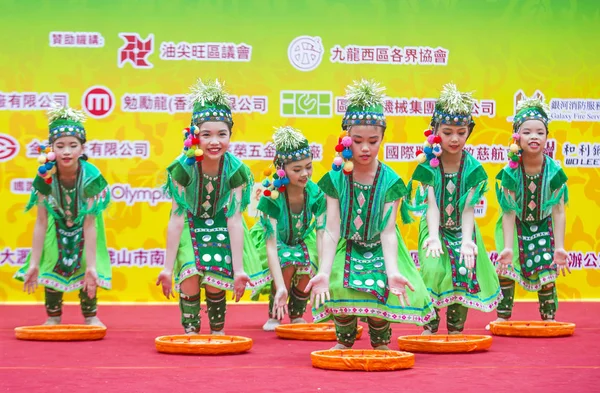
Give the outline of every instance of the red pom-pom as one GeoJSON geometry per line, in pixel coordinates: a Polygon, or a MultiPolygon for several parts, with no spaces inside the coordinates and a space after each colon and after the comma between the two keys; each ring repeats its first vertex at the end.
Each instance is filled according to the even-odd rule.
{"type": "Polygon", "coordinates": [[[420,154],[424,153],[423,151],[419,149],[419,150],[416,151],[415,156],[417,156],[417,158],[420,154]]]}
{"type": "Polygon", "coordinates": [[[192,137],[192,145],[198,145],[199,143],[199,138],[195,137],[192,137]]]}
{"type": "Polygon", "coordinates": [[[195,156],[196,162],[200,162],[204,159],[204,155],[200,155],[202,156],[195,156]]]}
{"type": "Polygon", "coordinates": [[[438,135],[437,134],[434,138],[434,143],[439,143],[437,144],[441,143],[441,137],[438,135]]]}
{"type": "Polygon", "coordinates": [[[263,195],[267,197],[269,197],[271,194],[271,190],[267,189],[266,188],[263,192],[263,195]]]}
{"type": "Polygon", "coordinates": [[[52,183],[52,177],[47,177],[49,178],[44,179],[45,183],[50,184],[52,183]]]}
{"type": "Polygon", "coordinates": [[[424,133],[425,136],[427,137],[433,134],[433,131],[429,129],[430,130],[426,130],[424,133]]]}
{"type": "Polygon", "coordinates": [[[338,144],[337,146],[336,144],[335,151],[339,153],[343,151],[344,150],[344,146],[342,144],[338,144]]]}
{"type": "Polygon", "coordinates": [[[283,192],[285,192],[286,188],[285,186],[282,186],[278,188],[278,191],[282,193],[283,192]]]}
{"type": "Polygon", "coordinates": [[[344,175],[348,175],[352,173],[352,171],[349,171],[343,170],[344,175]]]}

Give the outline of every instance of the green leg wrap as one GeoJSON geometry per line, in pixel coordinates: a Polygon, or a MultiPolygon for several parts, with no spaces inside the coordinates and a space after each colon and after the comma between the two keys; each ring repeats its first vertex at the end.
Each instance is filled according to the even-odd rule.
{"type": "Polygon", "coordinates": [[[184,293],[180,293],[179,303],[181,314],[181,323],[184,329],[185,333],[200,332],[200,293],[193,295],[185,295],[184,293]]]}
{"type": "Polygon", "coordinates": [[[497,315],[499,318],[510,319],[512,314],[512,310],[514,303],[515,281],[505,278],[501,278],[499,280],[503,297],[503,298],[499,303],[497,309],[497,315]]]}
{"type": "Polygon", "coordinates": [[[80,290],[79,294],[81,311],[84,317],[92,317],[96,316],[97,312],[97,295],[92,298],[89,297],[86,291],[80,290]]]}
{"type": "Polygon", "coordinates": [[[289,297],[288,306],[288,310],[290,319],[293,319],[302,317],[306,309],[307,303],[309,299],[309,293],[303,292],[294,286],[292,286],[289,297]]]}
{"type": "Polygon", "coordinates": [[[539,310],[542,320],[550,320],[555,319],[556,312],[558,303],[556,287],[554,283],[551,283],[544,285],[538,293],[539,305],[539,310]]]}
{"type": "Polygon", "coordinates": [[[428,323],[423,326],[424,330],[428,330],[432,332],[433,333],[437,333],[439,326],[440,323],[439,312],[438,308],[434,308],[436,315],[434,319],[433,319],[428,323]]]}
{"type": "Polygon", "coordinates": [[[453,304],[447,307],[447,324],[448,332],[462,332],[467,318],[468,308],[461,304],[453,304]]]}
{"type": "Polygon", "coordinates": [[[369,333],[371,345],[374,348],[383,345],[388,345],[391,340],[392,331],[391,326],[389,321],[381,319],[382,320],[378,320],[371,318],[367,318],[369,329],[369,333]]]}
{"type": "Polygon", "coordinates": [[[57,317],[62,315],[63,293],[47,287],[45,287],[45,304],[47,315],[50,317],[57,317]]]}
{"type": "Polygon", "coordinates": [[[352,347],[356,339],[357,331],[357,317],[353,316],[337,315],[334,318],[335,329],[336,329],[337,342],[348,347],[352,347]]]}
{"type": "Polygon", "coordinates": [[[225,321],[226,307],[226,291],[221,291],[215,294],[207,291],[206,296],[207,311],[209,318],[209,323],[211,331],[219,331],[223,330],[225,321]]]}

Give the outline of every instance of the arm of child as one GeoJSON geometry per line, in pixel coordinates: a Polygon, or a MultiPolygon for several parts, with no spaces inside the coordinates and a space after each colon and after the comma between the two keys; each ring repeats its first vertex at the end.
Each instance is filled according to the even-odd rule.
{"type": "MultiPolygon", "coordinates": [[[[272,311],[272,315],[281,320],[287,312],[287,304],[288,292],[284,280],[279,258],[277,248],[277,234],[275,233],[266,239],[266,244],[267,258],[269,269],[273,278],[273,284],[276,290],[274,298],[274,302],[272,311]]],[[[272,217],[267,217],[269,220],[272,228],[277,228],[277,220],[272,217]]]]}
{"type": "Polygon", "coordinates": [[[470,190],[465,203],[461,218],[462,238],[459,263],[465,263],[465,267],[468,269],[472,269],[475,265],[475,259],[477,255],[477,245],[472,239],[474,228],[474,208],[471,204],[475,190],[470,190]]]}
{"type": "MultiPolygon", "coordinates": [[[[234,289],[233,298],[237,303],[244,294],[246,287],[250,282],[249,276],[245,273],[243,264],[244,233],[242,212],[238,210],[235,214],[227,219],[227,226],[230,238],[232,261],[234,280],[234,289]]],[[[242,188],[241,186],[231,190],[231,200],[242,200],[242,188]]]]}
{"type": "Polygon", "coordinates": [[[398,241],[396,229],[396,218],[399,205],[399,200],[384,204],[384,211],[386,212],[392,209],[389,219],[386,226],[381,233],[380,237],[389,289],[391,293],[397,296],[401,305],[406,306],[410,304],[406,290],[407,286],[411,291],[415,291],[412,285],[405,277],[401,275],[398,266],[398,241]]]}
{"type": "MultiPolygon", "coordinates": [[[[516,217],[515,211],[503,211],[502,224],[504,246],[498,256],[497,263],[498,261],[498,272],[501,273],[506,267],[512,263],[513,257],[513,242],[516,217]]],[[[515,200],[515,193],[509,190],[505,189],[501,191],[504,192],[506,197],[515,200]]]]}
{"type": "Polygon", "coordinates": [[[327,214],[326,221],[326,228],[323,237],[321,253],[319,256],[319,271],[317,275],[310,280],[305,290],[311,292],[311,301],[316,309],[320,304],[324,304],[326,300],[330,300],[329,287],[329,280],[340,236],[340,209],[338,200],[326,195],[327,214]]]}
{"type": "Polygon", "coordinates": [[[429,236],[424,242],[422,247],[427,250],[426,255],[427,257],[431,256],[437,258],[444,253],[442,247],[439,235],[440,216],[440,212],[437,204],[434,187],[430,186],[427,186],[427,206],[426,219],[428,228],[429,236]]]}
{"type": "MultiPolygon", "coordinates": [[[[163,293],[168,300],[173,295],[172,290],[173,269],[177,253],[181,239],[181,235],[184,227],[184,215],[175,213],[179,209],[179,205],[173,197],[170,217],[168,222],[167,233],[166,256],[164,266],[156,281],[156,286],[161,285],[163,293]]],[[[177,184],[175,184],[179,192],[183,193],[183,187],[177,184]]]]}
{"type": "MultiPolygon", "coordinates": [[[[86,260],[86,268],[83,287],[83,291],[87,292],[88,298],[93,298],[95,297],[98,284],[98,277],[96,267],[97,236],[96,221],[96,216],[92,215],[87,215],[84,219],[83,228],[84,244],[86,260]]],[[[88,208],[91,208],[93,201],[90,200],[88,208]]]]}
{"type": "Polygon", "coordinates": [[[43,203],[43,195],[38,195],[38,207],[36,221],[34,228],[31,254],[29,267],[24,277],[24,290],[29,294],[35,292],[38,284],[39,266],[43,247],[48,225],[48,213],[43,203]]]}

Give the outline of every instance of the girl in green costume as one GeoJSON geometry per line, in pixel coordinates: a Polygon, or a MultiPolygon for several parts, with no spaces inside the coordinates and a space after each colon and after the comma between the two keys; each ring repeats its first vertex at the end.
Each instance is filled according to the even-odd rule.
{"type": "Polygon", "coordinates": [[[61,324],[63,292],[79,291],[81,309],[87,325],[104,326],[97,316],[97,287],[111,289],[111,265],[105,238],[104,223],[102,213],[109,203],[110,193],[106,180],[95,166],[87,162],[87,157],[83,153],[87,135],[83,125],[85,118],[82,112],[55,104],[49,112],[49,147],[40,146],[40,153],[38,174],[34,180],[30,199],[26,211],[37,205],[37,217],[34,229],[32,250],[28,256],[25,265],[15,274],[15,278],[24,282],[24,290],[33,293],[39,283],[45,287],[45,304],[48,318],[44,325],[61,324]]]}
{"type": "Polygon", "coordinates": [[[564,248],[564,242],[566,221],[564,205],[568,200],[567,177],[557,161],[544,154],[548,133],[548,108],[546,104],[537,99],[524,99],[518,104],[513,123],[513,142],[510,147],[509,165],[502,169],[496,178],[501,185],[495,188],[502,213],[496,225],[496,246],[499,253],[497,264],[498,273],[504,298],[497,309],[498,321],[507,321],[511,316],[514,299],[515,280],[527,291],[538,292],[540,319],[547,321],[554,321],[558,303],[555,282],[557,278],[557,268],[561,269],[564,276],[568,270],[568,255],[564,248]]]}
{"type": "MultiPolygon", "coordinates": [[[[272,281],[268,310],[269,318],[262,328],[266,331],[273,331],[285,314],[289,313],[291,323],[307,323],[302,317],[305,311],[309,295],[305,289],[308,282],[316,273],[318,265],[318,251],[322,242],[324,223],[325,197],[323,193],[311,179],[313,170],[311,152],[307,139],[297,130],[291,127],[281,127],[276,130],[273,136],[276,153],[274,164],[277,169],[272,182],[266,179],[263,185],[265,189],[257,207],[261,214],[260,221],[252,228],[251,233],[256,248],[260,255],[260,261],[267,261],[266,280],[255,287],[253,291],[258,291],[272,281]]],[[[266,169],[265,176],[271,176],[271,169],[266,169]]]]}
{"type": "Polygon", "coordinates": [[[205,82],[201,80],[192,88],[193,115],[190,127],[184,130],[184,151],[167,169],[168,174],[165,190],[174,200],[168,227],[165,265],[157,280],[167,298],[171,297],[173,273],[180,298],[181,322],[186,334],[198,334],[200,330],[200,288],[205,287],[207,308],[211,334],[223,335],[226,309],[225,290],[233,290],[236,303],[242,297],[247,286],[252,286],[252,282],[260,280],[261,269],[260,262],[254,255],[251,243],[246,237],[248,231],[242,216],[249,202],[253,181],[249,168],[228,151],[233,124],[228,96],[219,80],[205,82]]]}
{"type": "Polygon", "coordinates": [[[335,150],[341,155],[334,159],[333,168],[318,183],[326,195],[326,230],[319,260],[319,272],[309,283],[307,291],[312,289],[313,315],[316,322],[334,319],[338,344],[333,348],[344,349],[352,347],[356,337],[358,316],[367,319],[371,344],[373,348],[386,350],[391,338],[390,322],[397,322],[423,325],[435,316],[428,292],[403,241],[395,222],[400,200],[407,195],[407,191],[403,181],[393,170],[377,159],[386,126],[383,110],[383,88],[376,83],[363,80],[347,88],[348,107],[342,125],[344,131],[335,150]]]}
{"type": "MultiPolygon", "coordinates": [[[[472,118],[473,99],[469,93],[460,93],[453,84],[446,84],[436,104],[430,130],[424,131],[427,138],[423,151],[417,152],[419,163],[411,179],[421,183],[414,205],[402,204],[405,212],[407,207],[417,211],[426,211],[420,221],[419,250],[420,272],[433,300],[436,311],[444,307],[448,307],[446,318],[449,334],[462,334],[467,316],[468,307],[488,312],[496,308],[501,297],[498,279],[493,265],[488,256],[483,239],[474,218],[474,208],[487,188],[487,175],[480,163],[463,148],[475,125],[472,118]]],[[[423,336],[437,333],[440,321],[439,316],[424,326],[423,336]]]]}

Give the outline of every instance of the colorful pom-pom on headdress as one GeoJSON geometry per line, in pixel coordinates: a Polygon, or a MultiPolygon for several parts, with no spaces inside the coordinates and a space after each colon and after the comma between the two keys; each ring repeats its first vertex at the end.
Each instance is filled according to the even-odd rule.
{"type": "Polygon", "coordinates": [[[386,121],[383,109],[383,104],[385,88],[375,81],[368,81],[363,79],[359,82],[355,82],[346,88],[347,109],[342,122],[342,129],[344,130],[338,139],[338,143],[335,148],[336,152],[336,156],[333,161],[332,169],[336,171],[342,170],[344,174],[348,175],[352,172],[354,165],[352,161],[352,154],[351,147],[353,142],[348,132],[349,128],[360,125],[378,126],[386,128],[386,121]]]}
{"type": "Polygon", "coordinates": [[[265,169],[263,173],[266,178],[262,184],[265,189],[262,194],[273,199],[277,199],[281,192],[285,192],[286,188],[290,181],[285,172],[284,165],[290,162],[299,161],[308,158],[313,158],[308,141],[300,131],[290,126],[276,128],[273,137],[273,142],[275,146],[276,154],[273,163],[270,167],[265,169]],[[273,181],[268,179],[273,173],[273,181]],[[274,175],[271,167],[275,166],[274,175]]]}
{"type": "Polygon", "coordinates": [[[39,145],[38,151],[40,154],[37,159],[39,165],[37,174],[44,179],[47,184],[52,184],[52,177],[56,172],[56,155],[52,150],[51,146],[39,145]]]}
{"type": "Polygon", "coordinates": [[[430,166],[435,168],[435,167],[439,166],[439,158],[442,153],[441,144],[441,138],[439,135],[435,135],[431,129],[429,129],[423,132],[426,139],[423,149],[416,152],[417,160],[420,164],[421,163],[429,162],[430,166]]]}

